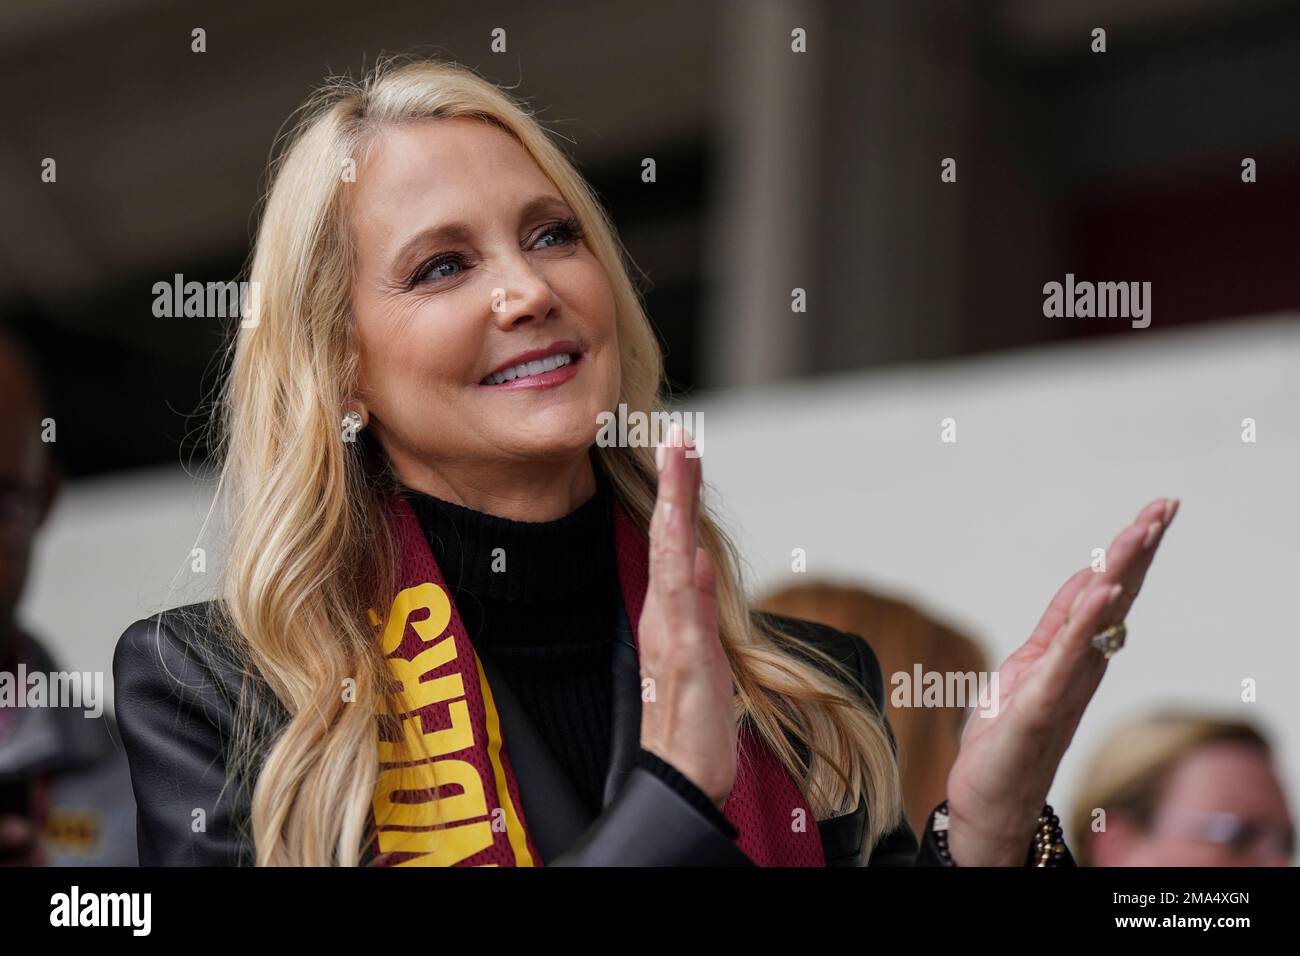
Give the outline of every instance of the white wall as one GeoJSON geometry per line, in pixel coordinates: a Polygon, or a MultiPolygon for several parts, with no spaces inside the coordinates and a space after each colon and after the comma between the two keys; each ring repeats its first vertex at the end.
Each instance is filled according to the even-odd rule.
{"type": "Polygon", "coordinates": [[[1277,735],[1293,809],[1300,809],[1300,637],[1294,603],[1300,580],[1300,325],[1291,315],[1155,334],[1133,329],[1116,340],[1005,353],[988,358],[755,389],[703,402],[703,466],[752,565],[756,591],[792,581],[791,550],[806,548],[809,576],[856,579],[913,600],[980,637],[996,665],[1025,640],[1058,587],[1155,497],[1178,496],[1183,502],[1129,617],[1129,645],[1115,658],[1059,772],[1051,797],[1063,811],[1090,750],[1114,723],[1156,706],[1184,704],[1256,718],[1277,735]],[[957,444],[940,443],[940,420],[957,419],[957,444]],[[1249,416],[1258,422],[1258,443],[1241,442],[1241,421],[1249,416]],[[1241,703],[1241,680],[1257,681],[1258,703],[1241,703]]]}
{"type": "MultiPolygon", "coordinates": [[[[1157,496],[1179,496],[1184,502],[1131,615],[1129,644],[1115,660],[1066,758],[1051,797],[1060,811],[1067,805],[1084,756],[1113,722],[1160,704],[1181,703],[1254,717],[1278,735],[1292,802],[1300,795],[1300,650],[1293,599],[1300,581],[1300,484],[1300,324],[1294,314],[1149,335],[1136,330],[1111,341],[1022,351],[954,363],[739,390],[698,402],[706,474],[752,565],[756,589],[788,581],[791,549],[806,548],[809,575],[856,579],[915,600],[981,638],[997,663],[1025,639],[1058,585],[1157,496]],[[956,418],[958,443],[939,442],[940,420],[956,418]],[[1242,679],[1258,681],[1258,703],[1239,702],[1242,679]],[[1241,420],[1258,422],[1258,443],[1241,442],[1241,420]]],[[[25,617],[73,667],[109,669],[113,641],[130,622],[166,606],[204,598],[213,575],[191,575],[187,557],[200,529],[213,486],[190,479],[177,467],[68,487],[39,546],[25,617]]]]}
{"type": "Polygon", "coordinates": [[[212,483],[192,479],[178,465],[107,478],[82,481],[67,485],[40,539],[20,616],[69,669],[104,671],[106,692],[112,687],[111,662],[114,643],[129,624],[163,609],[208,597],[218,562],[208,555],[209,574],[191,574],[190,556],[211,501],[212,483]]]}

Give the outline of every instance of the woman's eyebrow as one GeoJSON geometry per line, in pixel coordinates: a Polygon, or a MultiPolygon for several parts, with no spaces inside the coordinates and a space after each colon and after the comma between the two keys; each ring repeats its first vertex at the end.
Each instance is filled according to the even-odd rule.
{"type": "MultiPolygon", "coordinates": [[[[403,265],[416,249],[435,242],[468,242],[473,234],[473,229],[467,223],[454,221],[423,229],[404,241],[393,259],[394,265],[399,268],[403,265]]],[[[552,211],[561,212],[566,215],[570,214],[569,206],[562,198],[552,195],[540,195],[525,203],[520,212],[520,220],[526,220],[542,213],[552,211]]]]}
{"type": "Polygon", "coordinates": [[[543,195],[534,198],[524,205],[521,211],[521,219],[527,219],[548,211],[561,211],[567,215],[570,211],[568,205],[562,198],[552,195],[543,195]]]}
{"type": "Polygon", "coordinates": [[[472,235],[472,230],[467,224],[460,222],[450,222],[421,230],[406,240],[399,249],[393,260],[394,268],[400,271],[404,263],[421,247],[436,242],[467,242],[472,235]]]}

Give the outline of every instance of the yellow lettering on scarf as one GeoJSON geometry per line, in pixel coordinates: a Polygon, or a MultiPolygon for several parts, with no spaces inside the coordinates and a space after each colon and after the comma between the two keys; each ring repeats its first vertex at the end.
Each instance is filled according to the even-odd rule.
{"type": "Polygon", "coordinates": [[[400,646],[409,617],[413,611],[428,610],[429,614],[426,619],[410,623],[423,642],[428,643],[433,641],[444,632],[450,622],[451,610],[450,599],[443,590],[431,582],[426,582],[415,587],[404,589],[394,599],[382,638],[383,653],[388,656],[400,646]]]}
{"type": "MultiPolygon", "coordinates": [[[[387,656],[400,646],[408,623],[427,647],[409,661],[389,657],[388,670],[401,685],[402,743],[379,740],[379,760],[387,765],[417,759],[444,757],[475,746],[474,731],[461,675],[453,674],[423,682],[422,676],[458,658],[455,636],[445,633],[451,617],[451,602],[443,589],[429,582],[401,591],[394,600],[380,641],[387,656]],[[417,710],[445,702],[450,726],[426,733],[417,710]],[[427,610],[428,616],[411,622],[411,614],[427,610]]],[[[472,764],[457,759],[435,759],[430,762],[394,766],[381,772],[374,797],[375,818],[379,827],[418,826],[440,829],[406,830],[380,829],[378,835],[380,853],[406,852],[422,854],[399,865],[451,866],[489,847],[495,842],[490,822],[482,819],[488,810],[482,779],[472,764]],[[426,799],[416,802],[393,800],[396,792],[426,793],[426,799]],[[439,787],[459,786],[461,793],[434,799],[439,787]]]]}
{"type": "Polygon", "coordinates": [[[493,839],[492,827],[486,820],[443,830],[398,831],[390,830],[379,831],[380,852],[397,852],[418,853],[422,855],[400,862],[398,866],[449,867],[491,846],[493,839]]]}
{"type": "Polygon", "coordinates": [[[376,803],[386,805],[385,824],[395,826],[427,826],[440,825],[487,815],[487,808],[484,793],[476,770],[467,761],[443,760],[436,762],[389,769],[382,773],[377,788],[376,803]],[[435,814],[429,814],[425,804],[395,801],[392,795],[406,791],[420,792],[447,785],[459,785],[464,792],[434,802],[435,814]]]}
{"type": "Polygon", "coordinates": [[[474,746],[473,731],[467,701],[462,699],[449,703],[448,710],[452,725],[446,729],[424,732],[421,716],[413,714],[402,720],[403,742],[397,743],[381,740],[379,744],[379,758],[381,762],[392,763],[423,754],[432,757],[444,756],[474,746]]]}
{"type": "MultiPolygon", "coordinates": [[[[384,824],[390,826],[414,826],[445,825],[487,815],[487,806],[479,774],[470,763],[458,760],[442,760],[436,762],[390,769],[381,774],[376,801],[376,812],[384,814],[384,824]],[[432,814],[427,803],[394,802],[393,794],[403,791],[423,791],[457,784],[464,792],[434,801],[432,814]]],[[[448,827],[444,829],[411,831],[379,830],[380,853],[415,852],[424,855],[401,865],[450,866],[491,846],[494,840],[490,822],[481,820],[475,823],[448,827]]]]}
{"type": "Polygon", "coordinates": [[[387,662],[390,673],[403,686],[403,699],[406,705],[405,713],[425,707],[433,703],[465,697],[461,675],[454,674],[428,681],[420,681],[423,675],[452,661],[456,656],[455,639],[449,634],[446,639],[422,652],[409,661],[390,657],[387,662]]]}

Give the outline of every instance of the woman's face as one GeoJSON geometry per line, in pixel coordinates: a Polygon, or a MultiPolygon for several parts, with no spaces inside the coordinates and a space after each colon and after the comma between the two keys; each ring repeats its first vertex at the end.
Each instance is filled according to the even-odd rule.
{"type": "Polygon", "coordinates": [[[571,209],[526,150],[508,133],[480,120],[457,118],[413,122],[382,131],[353,185],[351,219],[358,260],[352,299],[360,346],[359,386],[355,397],[403,483],[417,487],[447,483],[486,486],[504,471],[522,475],[541,467],[570,466],[583,458],[598,433],[598,414],[616,405],[620,384],[613,292],[603,268],[582,239],[571,209]]]}
{"type": "Polygon", "coordinates": [[[1170,773],[1149,827],[1139,827],[1121,819],[1114,821],[1108,839],[1100,841],[1096,855],[1098,866],[1160,866],[1227,867],[1258,865],[1288,866],[1291,862],[1291,851],[1283,849],[1293,838],[1293,825],[1285,796],[1268,754],[1254,746],[1225,740],[1198,747],[1183,758],[1170,773]]]}

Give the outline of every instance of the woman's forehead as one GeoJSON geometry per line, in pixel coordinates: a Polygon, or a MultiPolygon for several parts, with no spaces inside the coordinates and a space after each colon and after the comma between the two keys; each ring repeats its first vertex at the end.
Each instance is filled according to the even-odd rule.
{"type": "Polygon", "coordinates": [[[486,122],[465,118],[409,122],[382,130],[368,152],[366,161],[358,168],[351,201],[360,240],[396,249],[418,230],[452,222],[472,224],[515,215],[524,204],[541,194],[558,194],[552,183],[520,143],[506,132],[486,122]]]}
{"type": "Polygon", "coordinates": [[[357,183],[362,193],[370,192],[365,186],[382,186],[385,193],[399,190],[411,194],[444,194],[454,197],[457,193],[480,192],[498,193],[516,183],[522,189],[548,179],[524,147],[507,132],[485,121],[459,117],[448,119],[429,119],[390,125],[378,131],[357,171],[357,183]]]}

